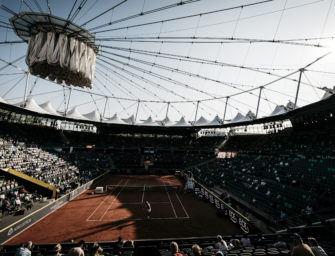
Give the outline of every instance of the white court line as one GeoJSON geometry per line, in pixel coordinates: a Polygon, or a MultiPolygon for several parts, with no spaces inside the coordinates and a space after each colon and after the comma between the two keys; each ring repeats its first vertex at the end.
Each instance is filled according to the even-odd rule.
{"type": "Polygon", "coordinates": [[[189,217],[189,216],[185,208],[184,207],[184,206],[181,201],[177,193],[175,191],[176,196],[182,207],[188,219],[189,217]]]}
{"type": "MultiPolygon", "coordinates": [[[[153,220],[170,220],[187,219],[191,219],[188,217],[176,217],[178,218],[172,217],[164,217],[160,218],[150,218],[153,220]]],[[[129,219],[127,218],[123,220],[134,221],[147,221],[147,218],[133,218],[129,219]]],[[[113,221],[114,221],[117,219],[105,219],[103,220],[89,220],[87,221],[96,222],[113,221]]],[[[120,220],[121,219],[119,219],[116,220],[120,220]]]]}
{"type": "Polygon", "coordinates": [[[170,196],[167,190],[165,182],[163,181],[166,192],[171,205],[176,219],[177,218],[178,218],[174,207],[171,200],[170,196]]]}
{"type": "MultiPolygon", "coordinates": [[[[142,205],[144,204],[140,202],[126,203],[122,203],[122,202],[120,203],[116,202],[113,204],[118,205],[116,204],[127,205],[142,205]]],[[[171,202],[150,202],[150,204],[168,204],[171,202]]]]}
{"type": "MultiPolygon", "coordinates": [[[[109,196],[108,197],[108,193],[103,201],[101,201],[101,202],[91,214],[86,220],[86,221],[90,221],[90,219],[93,215],[103,203],[109,196]]],[[[117,185],[119,185],[123,180],[122,178],[117,185]]]]}
{"type": "MultiPolygon", "coordinates": [[[[102,220],[104,216],[105,216],[107,212],[111,207],[116,199],[117,199],[119,195],[122,191],[124,188],[123,186],[118,193],[109,206],[101,217],[100,220],[102,220]]],[[[124,185],[128,185],[127,184],[129,181],[128,179],[124,185]]]]}
{"type": "Polygon", "coordinates": [[[144,188],[142,196],[142,198],[141,202],[143,203],[144,201],[144,197],[145,189],[145,185],[144,183],[144,188]]]}
{"type": "Polygon", "coordinates": [[[189,217],[175,217],[177,218],[171,217],[168,217],[164,218],[151,218],[157,220],[161,220],[170,219],[168,220],[172,219],[170,220],[174,219],[172,220],[181,219],[189,219],[189,217]]]}

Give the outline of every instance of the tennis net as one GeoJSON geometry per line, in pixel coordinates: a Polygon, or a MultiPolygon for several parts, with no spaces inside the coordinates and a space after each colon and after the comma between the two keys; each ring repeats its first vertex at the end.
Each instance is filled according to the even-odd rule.
{"type": "Polygon", "coordinates": [[[146,186],[148,185],[142,186],[134,186],[114,185],[106,185],[106,191],[107,193],[124,192],[156,192],[173,191],[177,191],[181,189],[181,186],[179,185],[158,185],[146,186]]]}

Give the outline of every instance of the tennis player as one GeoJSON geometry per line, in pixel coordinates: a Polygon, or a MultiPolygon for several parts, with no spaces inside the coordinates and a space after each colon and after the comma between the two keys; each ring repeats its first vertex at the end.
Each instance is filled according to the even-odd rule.
{"type": "Polygon", "coordinates": [[[152,211],[150,203],[147,201],[145,202],[146,206],[147,214],[147,219],[150,219],[151,217],[151,213],[152,211]]]}

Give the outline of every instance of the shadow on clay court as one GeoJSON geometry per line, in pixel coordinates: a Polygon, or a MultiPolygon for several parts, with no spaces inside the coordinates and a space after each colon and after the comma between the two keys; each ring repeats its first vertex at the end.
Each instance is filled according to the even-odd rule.
{"type": "MultiPolygon", "coordinates": [[[[81,230],[84,231],[84,232],[88,230],[90,231],[85,233],[84,233],[79,236],[75,236],[71,239],[78,240],[83,239],[86,237],[99,233],[103,231],[110,230],[110,231],[115,230],[121,230],[126,227],[134,225],[134,223],[128,223],[133,221],[126,219],[123,220],[122,220],[110,222],[95,226],[93,231],[92,228],[86,228],[81,230]]],[[[62,242],[67,242],[67,240],[66,240],[62,242]]]]}
{"type": "MultiPolygon", "coordinates": [[[[73,201],[82,201],[82,200],[86,201],[92,199],[101,197],[105,197],[107,195],[105,194],[95,194],[95,196],[93,196],[86,198],[88,197],[84,198],[77,198],[70,200],[73,201]]],[[[87,193],[86,194],[86,195],[90,195],[93,193],[91,192],[87,193]]]]}

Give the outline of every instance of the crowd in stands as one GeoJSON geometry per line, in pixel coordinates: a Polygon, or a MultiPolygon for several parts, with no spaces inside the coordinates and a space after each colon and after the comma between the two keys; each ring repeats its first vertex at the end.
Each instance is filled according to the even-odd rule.
{"type": "MultiPolygon", "coordinates": [[[[48,139],[44,142],[40,141],[36,142],[35,137],[25,136],[24,132],[17,128],[10,130],[5,124],[0,131],[0,168],[4,170],[8,168],[27,175],[30,177],[55,187],[57,192],[57,196],[64,194],[87,182],[102,173],[108,165],[105,160],[105,157],[100,154],[85,152],[68,152],[51,148],[48,139]]],[[[25,210],[29,210],[35,202],[42,202],[43,196],[36,191],[27,191],[20,181],[16,180],[14,175],[11,179],[0,176],[0,204],[2,217],[9,214],[17,214],[25,210]]]]}
{"type": "MultiPolygon", "coordinates": [[[[65,160],[69,157],[65,154],[54,152],[51,153],[42,149],[35,145],[31,145],[21,142],[25,140],[14,139],[9,136],[0,138],[0,168],[9,168],[18,171],[38,180],[42,181],[48,184],[56,187],[60,194],[65,193],[86,182],[96,175],[96,169],[80,169],[76,166],[69,163],[71,162],[65,160]]],[[[100,165],[96,165],[97,169],[100,165]]]]}
{"type": "MultiPolygon", "coordinates": [[[[188,165],[194,165],[214,158],[214,151],[200,151],[206,144],[206,139],[189,137],[185,139],[180,136],[152,137],[120,136],[112,135],[105,137],[95,134],[75,132],[51,131],[51,128],[33,127],[17,124],[3,123],[0,132],[0,168],[9,168],[27,175],[55,187],[57,192],[57,197],[70,191],[96,177],[103,171],[113,167],[118,169],[143,168],[144,162],[148,161],[157,168],[168,168],[173,169],[188,165]],[[155,144],[154,152],[150,153],[145,152],[144,147],[155,144]],[[192,141],[196,141],[200,148],[186,151],[187,147],[191,148],[192,141]],[[93,148],[85,148],[89,144],[94,145],[93,148]],[[174,150],[170,146],[175,146],[179,150],[174,150]]],[[[43,197],[35,191],[27,191],[23,193],[18,193],[22,185],[17,181],[0,181],[0,206],[3,213],[14,213],[20,208],[18,202],[28,210],[31,204],[43,197]]],[[[212,138],[210,144],[215,142],[212,138]]]]}
{"type": "Polygon", "coordinates": [[[15,180],[7,180],[3,178],[5,177],[0,177],[0,186],[1,190],[0,195],[0,203],[1,215],[2,217],[9,214],[23,214],[25,210],[30,210],[33,206],[35,202],[42,202],[43,196],[37,193],[29,193],[23,186],[19,186],[15,180]]]}
{"type": "Polygon", "coordinates": [[[195,239],[187,239],[144,241],[134,241],[130,240],[124,241],[121,236],[116,242],[100,242],[86,243],[82,240],[75,244],[73,242],[60,244],[34,245],[32,241],[23,244],[19,247],[7,245],[0,248],[1,255],[10,255],[23,256],[31,255],[48,256],[46,255],[59,256],[65,255],[72,256],[82,256],[86,255],[93,256],[99,256],[103,255],[108,256],[118,255],[133,256],[141,255],[182,256],[222,256],[226,255],[237,256],[250,256],[254,255],[259,256],[273,255],[312,256],[329,256],[334,254],[334,247],[330,246],[333,240],[322,240],[322,246],[320,246],[317,240],[313,237],[305,237],[304,239],[297,233],[292,234],[274,235],[249,235],[223,237],[219,235],[216,238],[210,237],[195,239]]]}
{"type": "Polygon", "coordinates": [[[275,222],[282,222],[283,224],[295,217],[294,221],[304,222],[316,219],[320,220],[333,217],[333,206],[335,202],[335,163],[333,143],[332,139],[327,140],[321,135],[315,139],[316,134],[312,139],[302,132],[298,134],[284,135],[280,134],[261,136],[235,136],[230,138],[222,150],[237,152],[237,156],[233,158],[218,159],[190,169],[196,178],[209,187],[214,187],[222,189],[245,203],[249,207],[260,210],[265,216],[275,222]]]}

